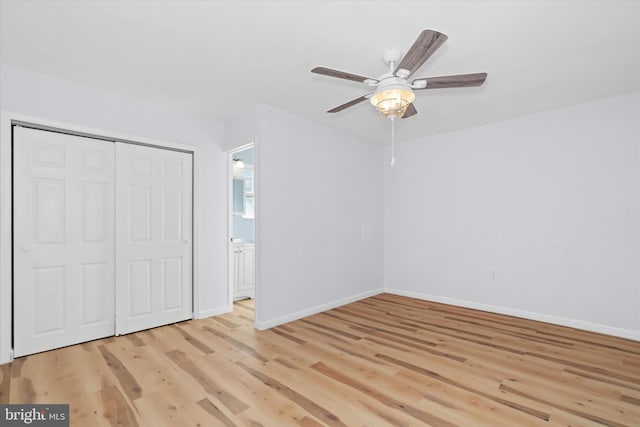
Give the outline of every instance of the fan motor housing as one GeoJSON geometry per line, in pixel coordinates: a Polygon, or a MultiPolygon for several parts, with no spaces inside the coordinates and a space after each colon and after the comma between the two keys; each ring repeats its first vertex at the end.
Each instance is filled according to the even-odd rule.
{"type": "Polygon", "coordinates": [[[383,51],[383,60],[386,65],[395,64],[397,64],[400,59],[402,55],[402,51],[400,49],[396,48],[388,48],[383,51]]]}

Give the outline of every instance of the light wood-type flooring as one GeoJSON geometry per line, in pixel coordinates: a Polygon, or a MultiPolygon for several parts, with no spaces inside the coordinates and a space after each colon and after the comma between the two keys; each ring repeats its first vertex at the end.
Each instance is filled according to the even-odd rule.
{"type": "Polygon", "coordinates": [[[70,403],[72,426],[266,426],[470,426],[640,426],[640,343],[567,328],[387,294],[383,294],[261,332],[253,329],[253,301],[238,302],[233,313],[86,343],[22,358],[0,367],[0,403],[70,403]]]}

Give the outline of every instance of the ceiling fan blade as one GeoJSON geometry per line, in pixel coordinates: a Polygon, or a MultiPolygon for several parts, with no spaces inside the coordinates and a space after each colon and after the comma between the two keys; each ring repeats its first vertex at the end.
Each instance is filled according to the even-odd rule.
{"type": "Polygon", "coordinates": [[[407,109],[405,113],[401,118],[404,119],[412,116],[417,114],[417,110],[412,102],[407,108],[407,109]]]}
{"type": "Polygon", "coordinates": [[[432,30],[423,30],[414,43],[405,55],[394,71],[394,75],[401,69],[406,69],[412,74],[423,65],[426,60],[447,40],[447,36],[445,34],[432,30]]]}
{"type": "Polygon", "coordinates": [[[352,100],[348,102],[338,106],[332,109],[327,111],[327,113],[334,113],[339,112],[345,109],[358,104],[368,99],[370,95],[371,94],[367,94],[352,100]]]}
{"type": "Polygon", "coordinates": [[[372,80],[377,82],[377,80],[368,77],[346,72],[327,68],[325,67],[316,67],[311,70],[312,74],[313,73],[354,81],[359,82],[363,82],[366,80],[372,80]]]}
{"type": "Polygon", "coordinates": [[[414,90],[464,87],[474,87],[482,85],[486,79],[488,73],[471,73],[473,74],[468,74],[445,76],[425,78],[421,78],[413,80],[412,85],[418,81],[426,81],[426,87],[422,88],[415,88],[414,90]]]}

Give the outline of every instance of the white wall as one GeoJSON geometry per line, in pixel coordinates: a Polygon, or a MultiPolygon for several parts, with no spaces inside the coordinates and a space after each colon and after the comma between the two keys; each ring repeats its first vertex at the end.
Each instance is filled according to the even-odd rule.
{"type": "Polygon", "coordinates": [[[231,150],[250,143],[255,142],[257,130],[257,106],[253,105],[247,110],[225,123],[225,137],[224,150],[231,150]]]}
{"type": "Polygon", "coordinates": [[[227,283],[226,222],[227,174],[226,157],[222,149],[225,137],[224,123],[207,117],[193,115],[167,107],[120,96],[52,78],[3,64],[0,69],[0,108],[17,113],[94,128],[116,133],[144,137],[190,145],[197,147],[199,159],[199,233],[197,237],[199,258],[198,278],[199,282],[199,307],[201,315],[216,313],[228,308],[227,283]]]}
{"type": "Polygon", "coordinates": [[[257,328],[265,328],[378,292],[382,287],[383,243],[383,154],[381,146],[333,130],[292,114],[262,104],[257,111],[256,176],[256,245],[257,251],[256,308],[257,328]]]}
{"type": "Polygon", "coordinates": [[[640,92],[401,144],[397,148],[397,166],[385,169],[385,286],[400,293],[550,321],[640,339],[640,92]]]}

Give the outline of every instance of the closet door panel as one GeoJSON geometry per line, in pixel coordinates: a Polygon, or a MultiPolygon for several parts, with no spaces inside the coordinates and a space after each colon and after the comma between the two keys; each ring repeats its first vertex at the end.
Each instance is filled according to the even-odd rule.
{"type": "Polygon", "coordinates": [[[117,173],[116,192],[121,195],[117,208],[116,233],[117,252],[116,257],[117,279],[116,283],[117,333],[122,334],[193,318],[192,294],[192,154],[138,145],[122,144],[117,146],[117,173]]]}
{"type": "Polygon", "coordinates": [[[13,285],[14,307],[14,355],[21,356],[112,335],[115,331],[114,304],[114,143],[94,139],[20,127],[14,127],[13,205],[14,231],[14,280],[13,285]]]}

